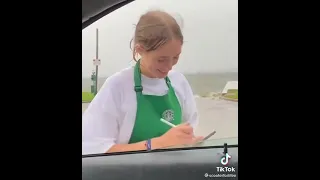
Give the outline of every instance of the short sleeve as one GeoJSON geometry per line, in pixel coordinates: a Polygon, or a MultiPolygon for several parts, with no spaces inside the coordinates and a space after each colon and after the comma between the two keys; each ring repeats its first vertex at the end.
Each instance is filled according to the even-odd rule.
{"type": "Polygon", "coordinates": [[[181,74],[182,78],[182,85],[184,89],[184,93],[183,112],[183,118],[184,122],[189,122],[194,129],[196,128],[199,122],[198,112],[194,95],[191,87],[185,76],[181,74]]]}
{"type": "Polygon", "coordinates": [[[117,82],[112,78],[108,78],[103,85],[84,113],[82,119],[82,154],[96,154],[105,153],[116,143],[118,135],[119,129],[119,125],[118,120],[120,112],[121,94],[117,87],[117,82]]]}

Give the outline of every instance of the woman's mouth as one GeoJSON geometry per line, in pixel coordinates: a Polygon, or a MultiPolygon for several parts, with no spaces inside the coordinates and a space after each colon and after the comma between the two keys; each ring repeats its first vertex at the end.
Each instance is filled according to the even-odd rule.
{"type": "Polygon", "coordinates": [[[158,69],[158,70],[161,74],[165,75],[169,72],[165,71],[162,71],[158,69]]]}

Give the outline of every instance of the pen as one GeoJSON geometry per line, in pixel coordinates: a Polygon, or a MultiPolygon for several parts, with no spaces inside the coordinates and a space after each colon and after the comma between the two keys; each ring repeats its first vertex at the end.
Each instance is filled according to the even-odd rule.
{"type": "Polygon", "coordinates": [[[213,132],[206,136],[202,141],[204,141],[208,139],[216,133],[216,131],[213,131],[213,132]]]}
{"type": "MultiPolygon", "coordinates": [[[[162,118],[159,120],[166,124],[172,127],[176,127],[177,126],[167,121],[162,118]]],[[[195,137],[194,135],[193,137],[195,137]]]]}
{"type": "Polygon", "coordinates": [[[177,126],[167,121],[162,118],[159,120],[166,124],[172,127],[176,127],[177,126]]]}

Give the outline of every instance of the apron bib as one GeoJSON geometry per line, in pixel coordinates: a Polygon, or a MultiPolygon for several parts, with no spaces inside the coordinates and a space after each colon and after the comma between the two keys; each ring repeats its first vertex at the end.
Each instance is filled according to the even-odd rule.
{"type": "Polygon", "coordinates": [[[176,125],[181,124],[182,120],[182,114],[180,105],[177,97],[168,77],[164,78],[169,89],[167,94],[163,96],[143,95],[142,93],[141,78],[140,63],[140,59],[136,64],[134,68],[134,78],[137,103],[137,109],[135,122],[134,126],[129,143],[129,144],[147,140],[153,138],[161,136],[168,131],[172,127],[160,121],[160,117],[176,125]]]}

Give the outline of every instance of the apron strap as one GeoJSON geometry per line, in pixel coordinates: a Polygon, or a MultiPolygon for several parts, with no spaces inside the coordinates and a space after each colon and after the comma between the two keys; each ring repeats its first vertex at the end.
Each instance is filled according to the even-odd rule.
{"type": "Polygon", "coordinates": [[[166,76],[165,79],[167,85],[169,89],[169,91],[172,90],[171,82],[169,78],[166,76]]]}
{"type": "Polygon", "coordinates": [[[137,95],[141,95],[143,90],[143,87],[141,85],[141,78],[140,63],[140,59],[139,59],[135,66],[134,71],[134,85],[135,83],[134,90],[136,91],[137,95]]]}

